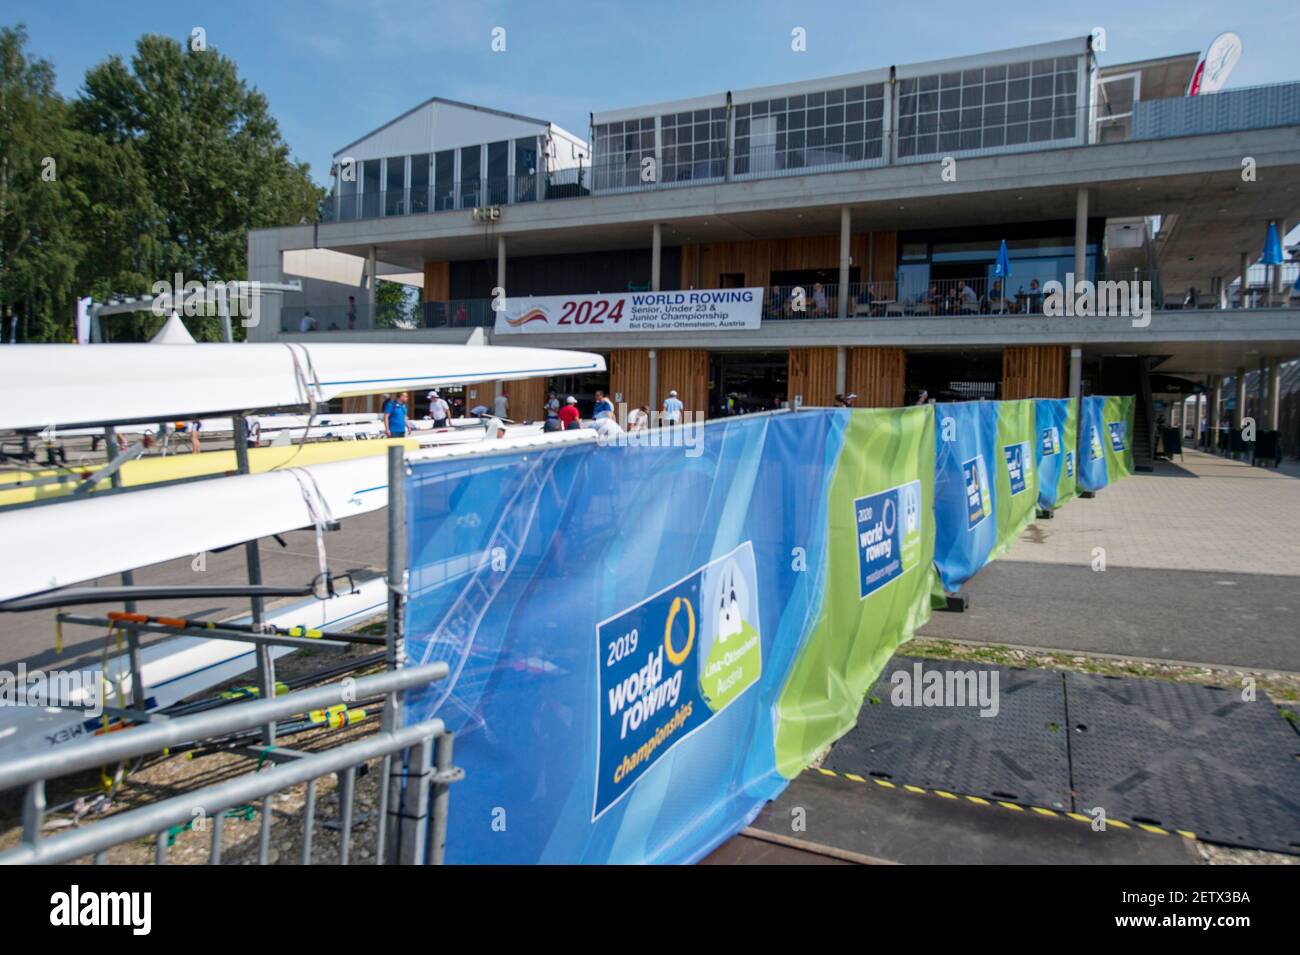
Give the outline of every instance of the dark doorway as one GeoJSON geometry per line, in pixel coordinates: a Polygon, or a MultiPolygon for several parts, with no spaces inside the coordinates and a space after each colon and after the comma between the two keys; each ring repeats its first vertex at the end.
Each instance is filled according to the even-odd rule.
{"type": "MultiPolygon", "coordinates": [[[[555,391],[562,405],[570,394],[577,399],[578,408],[584,418],[590,418],[593,412],[595,400],[594,396],[595,390],[601,390],[609,394],[610,384],[608,371],[574,375],[560,376],[548,379],[547,391],[555,391]]],[[[609,356],[605,354],[607,362],[609,356]]]]}
{"type": "Polygon", "coordinates": [[[733,289],[745,287],[745,277],[744,273],[722,273],[719,277],[719,287],[723,289],[733,289]]]}
{"type": "Polygon", "coordinates": [[[709,418],[777,409],[787,399],[788,353],[784,351],[768,352],[746,351],[742,352],[710,352],[709,418]]]}
{"type": "Polygon", "coordinates": [[[929,399],[943,402],[1001,398],[1002,356],[1001,350],[983,351],[909,351],[906,356],[905,389],[905,404],[917,403],[922,391],[926,392],[929,399]]]}

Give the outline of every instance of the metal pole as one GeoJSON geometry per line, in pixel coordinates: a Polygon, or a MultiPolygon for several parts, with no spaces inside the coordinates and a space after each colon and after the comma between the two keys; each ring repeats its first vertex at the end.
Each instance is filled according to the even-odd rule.
{"type": "MultiPolygon", "coordinates": [[[[387,565],[388,599],[386,634],[386,668],[396,670],[405,666],[404,616],[408,574],[407,561],[405,480],[405,449],[394,445],[388,451],[388,518],[387,565]]],[[[386,825],[388,844],[386,855],[389,859],[400,860],[403,844],[403,816],[405,812],[404,783],[406,768],[400,759],[390,760],[389,793],[387,804],[388,819],[386,825]]],[[[392,732],[404,722],[404,694],[395,690],[388,695],[382,716],[382,727],[385,732],[392,732]]]]}
{"type": "Polygon", "coordinates": [[[661,258],[662,236],[662,224],[656,221],[652,227],[651,289],[656,292],[661,290],[661,258]]]}
{"type": "Polygon", "coordinates": [[[839,284],[837,299],[837,316],[841,319],[848,318],[849,286],[851,263],[851,216],[850,209],[846,206],[840,209],[840,239],[839,284]]]}
{"type": "Polygon", "coordinates": [[[426,864],[441,865],[444,861],[448,818],[450,787],[449,775],[452,769],[453,735],[448,731],[437,738],[435,752],[435,768],[439,781],[434,784],[432,803],[432,825],[430,835],[430,844],[426,860],[426,864]]]}
{"type": "MultiPolygon", "coordinates": [[[[269,645],[261,644],[256,647],[257,676],[263,699],[273,699],[275,695],[275,671],[269,645]]],[[[232,421],[238,474],[250,474],[246,418],[242,415],[234,415],[232,421]]],[[[247,541],[245,547],[248,580],[251,585],[262,584],[259,546],[257,540],[247,541]]],[[[254,626],[262,624],[265,619],[265,609],[263,597],[255,596],[250,598],[251,619],[254,626]]],[[[275,744],[275,722],[268,722],[264,728],[264,742],[268,747],[275,744]]]]}
{"type": "MultiPolygon", "coordinates": [[[[140,639],[138,631],[128,629],[127,638],[130,670],[132,685],[132,708],[143,713],[146,706],[140,659],[140,639]]],[[[117,444],[115,427],[109,426],[104,429],[106,459],[111,462],[117,453],[117,444]]],[[[126,570],[119,576],[124,587],[134,585],[134,575],[132,570],[126,570]]],[[[120,468],[110,475],[111,486],[118,489],[123,485],[120,468]]],[[[137,608],[136,602],[132,600],[124,601],[124,609],[128,612],[135,612],[137,608]]]]}

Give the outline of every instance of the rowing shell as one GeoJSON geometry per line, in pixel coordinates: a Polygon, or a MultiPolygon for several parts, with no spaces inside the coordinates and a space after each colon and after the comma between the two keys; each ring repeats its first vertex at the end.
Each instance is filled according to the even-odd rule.
{"type": "Polygon", "coordinates": [[[0,349],[0,431],[198,419],[222,414],[319,404],[335,398],[483,382],[599,372],[605,370],[604,358],[595,354],[568,350],[498,346],[367,343],[221,343],[168,348],[150,344],[74,345],[22,345],[0,349]]]}

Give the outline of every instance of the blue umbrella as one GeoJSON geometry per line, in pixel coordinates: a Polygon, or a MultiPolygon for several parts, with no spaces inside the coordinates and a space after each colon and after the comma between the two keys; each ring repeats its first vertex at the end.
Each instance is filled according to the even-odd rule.
{"type": "Polygon", "coordinates": [[[1011,269],[1006,241],[1002,240],[1000,245],[996,262],[993,271],[994,278],[1003,279],[1003,285],[1001,298],[1002,302],[1001,308],[1005,309],[1006,293],[1006,281],[1011,275],[1011,269]]]}
{"type": "Polygon", "coordinates": [[[1277,265],[1283,263],[1283,256],[1280,242],[1275,222],[1270,222],[1267,233],[1262,262],[1267,265],[1277,265]]]}

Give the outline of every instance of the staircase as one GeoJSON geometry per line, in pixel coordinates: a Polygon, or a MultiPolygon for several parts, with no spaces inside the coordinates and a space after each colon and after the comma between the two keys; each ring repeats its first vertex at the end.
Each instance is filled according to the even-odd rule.
{"type": "Polygon", "coordinates": [[[1108,395],[1133,395],[1135,399],[1135,413],[1133,443],[1134,468],[1139,471],[1149,471],[1153,469],[1155,444],[1156,440],[1152,394],[1150,388],[1150,369],[1153,359],[1149,357],[1132,357],[1128,358],[1109,358],[1104,361],[1101,370],[1098,393],[1108,395]]]}

